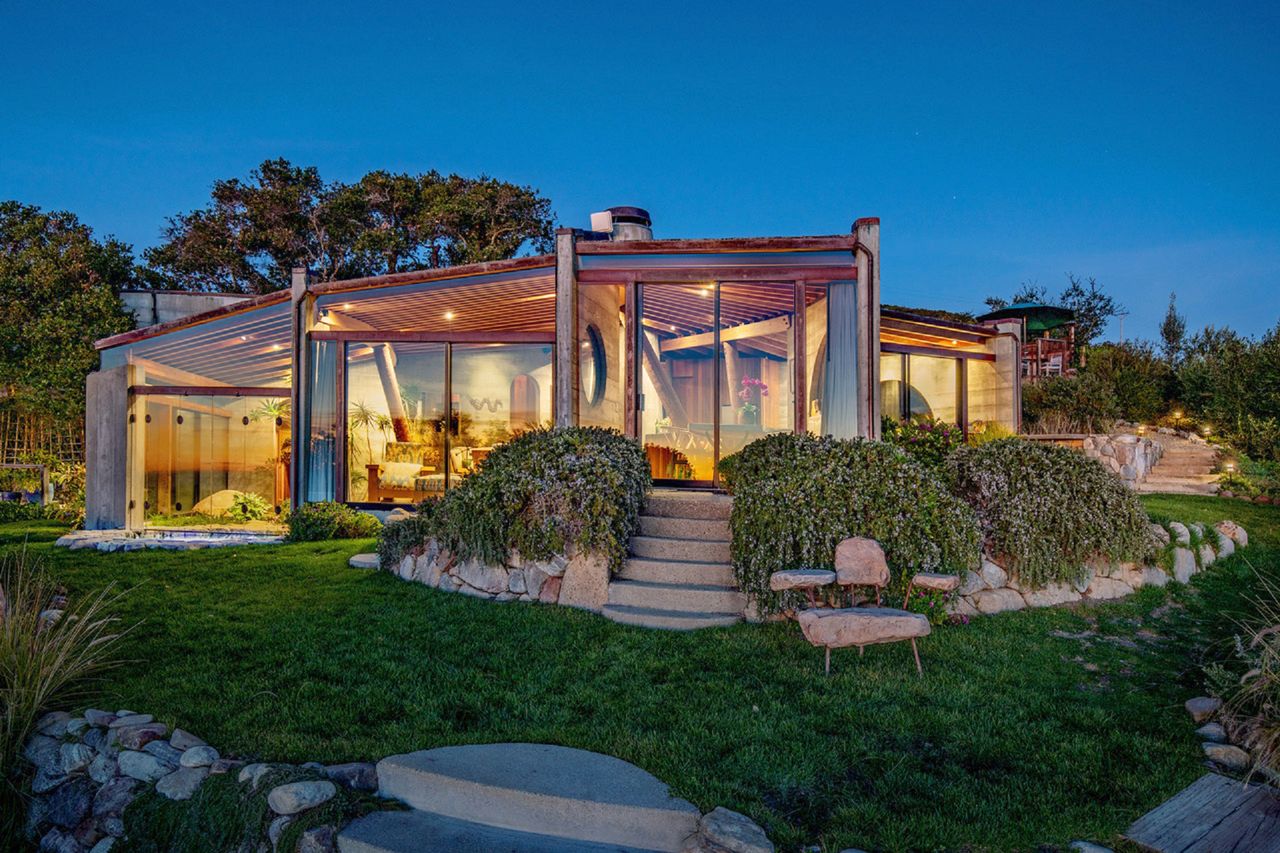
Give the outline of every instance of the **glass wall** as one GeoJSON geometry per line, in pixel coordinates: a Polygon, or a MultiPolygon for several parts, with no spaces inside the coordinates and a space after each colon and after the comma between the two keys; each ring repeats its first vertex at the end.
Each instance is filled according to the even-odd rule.
{"type": "Polygon", "coordinates": [[[927,416],[945,422],[958,424],[959,401],[958,373],[959,359],[911,354],[907,356],[908,384],[907,412],[910,417],[927,416]]]}
{"type": "Polygon", "coordinates": [[[305,465],[305,501],[331,501],[335,499],[335,476],[337,468],[337,436],[338,416],[336,366],[339,343],[335,341],[312,341],[310,344],[307,381],[309,405],[302,433],[307,436],[306,457],[300,463],[305,465]]]}
{"type": "Polygon", "coordinates": [[[796,343],[794,339],[794,285],[788,283],[724,283],[720,285],[720,315],[721,367],[719,371],[720,439],[718,459],[730,455],[768,433],[794,431],[795,403],[793,384],[796,343]]]}
{"type": "Polygon", "coordinates": [[[529,429],[552,424],[553,344],[450,344],[434,342],[370,342],[346,344],[346,387],[347,501],[380,503],[414,503],[439,495],[478,469],[494,447],[529,429]]]}
{"type": "Polygon", "coordinates": [[[880,353],[880,381],[881,417],[893,420],[902,420],[904,415],[906,355],[898,353],[880,353]]]}
{"type": "Polygon", "coordinates": [[[289,403],[288,398],[208,396],[139,395],[134,402],[136,416],[143,419],[144,518],[152,525],[201,522],[235,523],[272,520],[289,502],[289,403]]]}
{"type": "Polygon", "coordinates": [[[968,418],[970,428],[981,422],[998,423],[1015,432],[1018,427],[1017,375],[1018,363],[1012,339],[997,339],[996,346],[1005,340],[1011,343],[1007,345],[1011,352],[1008,358],[1001,361],[969,360],[966,365],[967,379],[968,418]]]}
{"type": "Polygon", "coordinates": [[[580,285],[579,292],[579,311],[577,337],[579,348],[579,425],[594,426],[625,431],[625,390],[626,344],[624,308],[625,286],[618,284],[580,285]]]}

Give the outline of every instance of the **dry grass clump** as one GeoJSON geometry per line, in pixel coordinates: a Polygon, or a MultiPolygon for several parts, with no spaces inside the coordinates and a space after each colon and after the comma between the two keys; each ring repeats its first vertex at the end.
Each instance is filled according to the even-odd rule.
{"type": "Polygon", "coordinates": [[[1256,766],[1280,773],[1280,586],[1258,574],[1260,592],[1256,598],[1257,615],[1243,635],[1237,637],[1237,654],[1245,662],[1246,670],[1236,683],[1226,690],[1225,712],[1237,741],[1250,752],[1256,766]]]}

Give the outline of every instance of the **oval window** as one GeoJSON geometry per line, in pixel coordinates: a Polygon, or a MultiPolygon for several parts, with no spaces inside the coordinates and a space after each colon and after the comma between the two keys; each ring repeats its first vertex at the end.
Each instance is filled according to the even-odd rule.
{"type": "Polygon", "coordinates": [[[580,382],[583,396],[588,406],[596,406],[603,400],[607,376],[607,364],[602,337],[598,327],[591,323],[586,330],[586,339],[582,343],[580,366],[580,382]]]}

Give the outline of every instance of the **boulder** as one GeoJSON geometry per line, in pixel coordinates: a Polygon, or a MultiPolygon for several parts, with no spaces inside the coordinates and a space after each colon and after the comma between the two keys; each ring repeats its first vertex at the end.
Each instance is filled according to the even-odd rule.
{"type": "Polygon", "coordinates": [[[822,608],[801,611],[797,618],[805,638],[816,647],[842,648],[908,640],[929,635],[931,629],[927,618],[922,614],[888,608],[859,608],[833,609],[822,608]]]}
{"type": "Polygon", "coordinates": [[[117,759],[119,772],[123,775],[145,782],[154,782],[171,772],[173,768],[149,753],[139,751],[127,750],[121,752],[117,759]]]}
{"type": "Polygon", "coordinates": [[[1141,569],[1142,585],[1146,586],[1163,587],[1167,585],[1169,581],[1169,577],[1160,567],[1148,566],[1141,569]]]}
{"type": "Polygon", "coordinates": [[[323,772],[327,778],[352,790],[373,792],[378,789],[378,777],[376,767],[373,763],[361,762],[354,762],[327,766],[323,768],[323,772]]]}
{"type": "Polygon", "coordinates": [[[278,815],[294,815],[323,804],[336,795],[337,789],[333,783],[325,780],[311,780],[284,784],[273,788],[267,796],[268,806],[278,815]]]}
{"type": "Polygon", "coordinates": [[[1163,525],[1152,522],[1149,526],[1151,531],[1152,537],[1159,547],[1168,546],[1171,542],[1171,537],[1168,531],[1163,525]]]}
{"type": "Polygon", "coordinates": [[[182,752],[174,748],[166,741],[157,740],[149,743],[144,746],[142,751],[154,756],[172,768],[180,767],[182,752]]]}
{"type": "Polygon", "coordinates": [[[1132,594],[1134,590],[1131,586],[1120,580],[1112,578],[1095,577],[1085,593],[1086,597],[1097,600],[1107,600],[1119,598],[1132,594]]]}
{"type": "Polygon", "coordinates": [[[834,562],[837,581],[840,585],[873,586],[883,587],[889,584],[889,569],[882,547],[875,540],[863,537],[851,537],[843,540],[836,546],[834,562]]]}
{"type": "Polygon", "coordinates": [[[179,764],[183,767],[189,768],[208,767],[214,764],[220,757],[216,749],[207,745],[199,745],[190,748],[182,752],[179,759],[179,764]]]}
{"type": "Polygon", "coordinates": [[[272,820],[267,829],[267,836],[270,843],[271,850],[276,851],[280,853],[280,841],[283,834],[289,825],[293,822],[295,818],[291,816],[278,816],[272,820]]]}
{"type": "Polygon", "coordinates": [[[1173,536],[1173,541],[1182,546],[1189,547],[1190,543],[1190,534],[1189,530],[1186,526],[1179,522],[1168,522],[1168,528],[1173,536]]]}
{"type": "Polygon", "coordinates": [[[170,743],[176,750],[185,751],[193,747],[206,745],[205,741],[186,731],[180,728],[175,728],[170,739],[170,743]]]}
{"type": "Polygon", "coordinates": [[[509,571],[508,591],[516,595],[522,594],[526,592],[527,588],[524,572],[520,569],[514,569],[509,571]]]}
{"type": "Polygon", "coordinates": [[[989,587],[982,575],[977,572],[969,571],[965,573],[958,591],[960,596],[968,596],[989,587]]]}
{"type": "Polygon", "coordinates": [[[984,555],[982,558],[981,566],[979,573],[987,586],[993,589],[998,589],[1008,585],[1009,576],[1005,569],[984,555]]]}
{"type": "Polygon", "coordinates": [[[115,729],[138,726],[149,724],[154,721],[154,717],[149,714],[140,714],[132,713],[125,715],[120,715],[108,725],[108,728],[115,729]]]}
{"type": "Polygon", "coordinates": [[[949,613],[967,617],[978,615],[979,613],[971,598],[963,596],[958,598],[949,606],[949,613]]]}
{"type": "Polygon", "coordinates": [[[1236,546],[1245,548],[1248,544],[1248,535],[1244,528],[1235,522],[1228,520],[1216,523],[1215,527],[1218,531],[1234,541],[1236,546]]]}
{"type": "Polygon", "coordinates": [[[1233,554],[1236,547],[1234,540],[1220,531],[1215,530],[1214,534],[1217,540],[1218,555],[1221,558],[1229,557],[1233,554]]]}
{"type": "Polygon", "coordinates": [[[99,818],[115,816],[119,817],[136,796],[141,784],[138,780],[127,777],[119,777],[108,782],[99,789],[94,797],[92,806],[93,814],[99,818]]]}
{"type": "Polygon", "coordinates": [[[104,753],[97,755],[88,767],[88,775],[95,782],[101,785],[108,783],[117,775],[117,763],[114,757],[104,753]]]}
{"type": "Polygon", "coordinates": [[[1174,579],[1180,583],[1188,583],[1198,570],[1193,553],[1188,548],[1178,547],[1174,549],[1174,579]]]}
{"type": "Polygon", "coordinates": [[[1214,549],[1206,542],[1200,546],[1199,551],[1200,565],[1203,569],[1211,566],[1216,559],[1216,555],[1214,549]]]}
{"type": "Polygon", "coordinates": [[[348,565],[353,568],[377,570],[380,566],[379,560],[376,553],[365,553],[353,555],[349,560],[348,565]]]}
{"type": "Polygon", "coordinates": [[[191,798],[199,786],[209,774],[209,767],[181,767],[157,781],[156,786],[156,792],[171,800],[186,800],[191,798]]]}
{"type": "Polygon", "coordinates": [[[561,581],[558,603],[564,605],[595,611],[599,611],[607,601],[610,576],[608,561],[604,554],[584,553],[575,553],[570,558],[561,581]]]}
{"type": "Polygon", "coordinates": [[[148,724],[113,729],[109,730],[114,734],[115,743],[125,749],[139,750],[149,743],[163,739],[169,733],[166,725],[158,723],[146,723],[148,724]]]}
{"type": "Polygon", "coordinates": [[[56,826],[67,829],[73,829],[89,814],[93,801],[92,783],[86,778],[80,777],[69,781],[55,789],[46,799],[44,819],[56,826]]]}
{"type": "Polygon", "coordinates": [[[216,775],[224,774],[239,769],[244,766],[245,762],[239,760],[220,758],[212,764],[210,768],[211,774],[216,775]]]}
{"type": "Polygon", "coordinates": [[[1216,722],[1206,723],[1196,730],[1196,735],[1205,741],[1213,743],[1225,743],[1227,739],[1226,731],[1222,725],[1216,722]]]}
{"type": "Polygon", "coordinates": [[[238,780],[240,783],[251,782],[251,790],[256,790],[262,777],[272,769],[270,764],[262,763],[252,763],[243,767],[238,775],[238,780]]]}
{"type": "Polygon", "coordinates": [[[490,565],[477,560],[466,560],[459,563],[455,568],[455,573],[467,585],[491,595],[506,591],[508,587],[509,580],[508,571],[504,567],[490,565]]]}
{"type": "Polygon", "coordinates": [[[31,791],[35,794],[44,794],[54,789],[66,781],[67,777],[58,770],[50,771],[43,768],[38,768],[34,777],[31,783],[31,791]]]}
{"type": "Polygon", "coordinates": [[[992,589],[979,592],[972,596],[974,605],[981,614],[993,614],[1007,611],[1024,609],[1026,605],[1022,596],[1015,590],[1004,588],[1002,589],[992,589]]]}
{"type": "Polygon", "coordinates": [[[333,853],[337,848],[337,832],[334,826],[325,825],[311,828],[301,834],[296,853],[333,853]]]}
{"type": "Polygon", "coordinates": [[[922,573],[914,574],[911,583],[914,588],[946,593],[952,592],[958,589],[960,584],[960,578],[955,575],[939,573],[922,573]]]}
{"type": "Polygon", "coordinates": [[[1232,772],[1243,772],[1249,769],[1251,765],[1250,755],[1244,750],[1234,745],[1219,743],[1204,743],[1202,747],[1207,758],[1232,772]]]}
{"type": "Polygon", "coordinates": [[[773,853],[775,849],[762,828],[742,814],[720,807],[718,807],[701,818],[697,832],[684,849],[685,853],[773,853]]]}
{"type": "Polygon", "coordinates": [[[29,739],[23,750],[23,756],[39,769],[45,769],[52,773],[61,773],[61,765],[60,744],[58,740],[52,737],[36,735],[29,739]]]}
{"type": "Polygon", "coordinates": [[[1199,724],[1206,722],[1216,714],[1222,705],[1222,700],[1215,697],[1197,697],[1186,701],[1184,706],[1194,721],[1199,724]]]}
{"type": "Polygon", "coordinates": [[[76,839],[74,835],[56,827],[51,829],[40,839],[38,848],[41,853],[82,853],[83,848],[76,839]]]}
{"type": "Polygon", "coordinates": [[[81,743],[63,743],[60,748],[60,763],[62,772],[68,776],[86,769],[94,759],[94,751],[89,747],[81,743]]]}
{"type": "Polygon", "coordinates": [[[1081,596],[1070,584],[1051,583],[1038,590],[1023,590],[1022,596],[1028,607],[1041,607],[1052,606],[1079,601],[1081,596]]]}
{"type": "Polygon", "coordinates": [[[65,734],[67,724],[72,718],[70,713],[59,711],[46,713],[36,722],[36,729],[41,735],[57,738],[65,734]]]}
{"type": "Polygon", "coordinates": [[[89,709],[84,712],[84,717],[91,725],[104,727],[109,726],[111,722],[115,721],[116,715],[112,713],[96,709],[89,709]]]}
{"type": "Polygon", "coordinates": [[[793,589],[811,589],[835,583],[838,575],[833,571],[812,569],[798,569],[774,572],[770,576],[770,589],[774,591],[781,591],[793,589]]]}
{"type": "Polygon", "coordinates": [[[562,584],[563,578],[558,576],[550,576],[544,583],[539,593],[538,601],[549,604],[554,604],[558,602],[562,584]]]}

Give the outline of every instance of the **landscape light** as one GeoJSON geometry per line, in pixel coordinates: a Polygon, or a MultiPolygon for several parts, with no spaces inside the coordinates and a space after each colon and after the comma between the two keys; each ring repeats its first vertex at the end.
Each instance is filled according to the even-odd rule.
{"type": "Polygon", "coordinates": [[[1226,472],[1230,473],[1234,472],[1235,468],[1235,463],[1232,461],[1227,461],[1225,464],[1225,468],[1226,472]]]}
{"type": "Polygon", "coordinates": [[[1183,416],[1182,410],[1176,410],[1171,414],[1175,420],[1181,420],[1183,416]]]}

